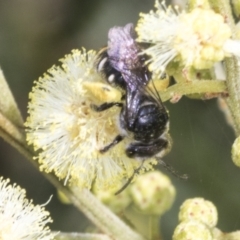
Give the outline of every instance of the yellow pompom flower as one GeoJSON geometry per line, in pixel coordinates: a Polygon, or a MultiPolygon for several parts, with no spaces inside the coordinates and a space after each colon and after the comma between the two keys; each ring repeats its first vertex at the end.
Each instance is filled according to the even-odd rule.
{"type": "MultiPolygon", "coordinates": [[[[36,82],[30,94],[30,102],[28,108],[29,116],[25,124],[27,128],[27,140],[29,144],[33,144],[35,150],[41,150],[37,158],[41,165],[41,170],[48,172],[54,171],[59,178],[77,185],[80,187],[91,188],[93,181],[96,189],[113,188],[118,185],[125,178],[129,178],[133,173],[135,168],[139,167],[142,162],[127,157],[125,153],[125,147],[129,140],[125,139],[121,142],[105,153],[100,153],[100,149],[112,142],[115,137],[119,134],[118,123],[120,112],[120,108],[114,107],[102,112],[97,112],[91,108],[91,104],[99,105],[109,97],[110,102],[119,95],[112,90],[112,94],[98,94],[101,89],[110,88],[100,74],[96,71],[96,53],[92,51],[87,52],[83,49],[82,51],[77,50],[73,50],[71,54],[67,55],[61,61],[63,66],[54,66],[41,78],[36,82]]],[[[144,161],[144,168],[151,168],[151,163],[155,161],[144,161]]]]}
{"type": "Polygon", "coordinates": [[[45,225],[52,222],[52,220],[49,215],[51,215],[42,206],[38,205],[33,206],[32,201],[26,200],[26,194],[25,190],[16,185],[10,185],[8,180],[4,180],[1,176],[0,181],[0,239],[3,240],[49,240],[54,239],[56,234],[51,233],[50,229],[45,225]]]}
{"type": "Polygon", "coordinates": [[[157,0],[155,4],[156,12],[152,11],[148,14],[140,13],[140,19],[137,25],[136,30],[138,34],[138,41],[153,44],[143,52],[152,57],[148,61],[150,70],[157,72],[163,72],[168,64],[173,60],[179,61],[186,67],[193,67],[197,69],[210,69],[214,64],[235,53],[232,47],[236,42],[240,50],[239,42],[231,40],[231,31],[228,25],[224,21],[224,17],[210,9],[198,8],[193,9],[191,12],[187,13],[183,11],[179,13],[178,8],[166,7],[165,2],[161,3],[157,0]]]}

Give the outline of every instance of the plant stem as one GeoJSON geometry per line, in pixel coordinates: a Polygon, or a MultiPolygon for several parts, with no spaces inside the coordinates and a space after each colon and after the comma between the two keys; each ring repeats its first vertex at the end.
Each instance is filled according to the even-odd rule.
{"type": "Polygon", "coordinates": [[[81,233],[64,233],[60,232],[55,238],[55,240],[112,240],[107,235],[101,234],[97,234],[81,233]]]}
{"type": "Polygon", "coordinates": [[[0,100],[0,110],[3,115],[10,120],[15,124],[19,126],[23,126],[23,119],[19,110],[16,103],[12,93],[10,89],[3,73],[1,69],[0,70],[0,87],[1,91],[0,100]]]}
{"type": "MultiPolygon", "coordinates": [[[[232,30],[234,30],[235,26],[234,20],[232,15],[232,11],[230,5],[230,1],[228,0],[209,0],[209,2],[211,6],[214,10],[217,13],[221,14],[224,18],[226,22],[232,30]]],[[[235,34],[234,31],[232,31],[233,36],[235,34]]]]}
{"type": "Polygon", "coordinates": [[[201,93],[205,94],[210,93],[210,94],[215,93],[223,93],[227,91],[226,83],[225,81],[211,80],[202,80],[198,81],[193,81],[177,83],[169,87],[164,91],[159,93],[163,102],[168,100],[172,98],[176,95],[180,95],[181,96],[191,94],[201,94],[201,93]]]}
{"type": "MultiPolygon", "coordinates": [[[[74,188],[72,192],[69,197],[74,205],[78,208],[82,210],[90,220],[96,224],[102,231],[115,239],[122,240],[131,240],[136,239],[143,240],[144,238],[139,235],[133,231],[132,231],[130,227],[123,222],[106,207],[89,192],[90,191],[85,189],[81,190],[74,188]]],[[[69,196],[69,194],[66,195],[69,196]]]]}
{"type": "Polygon", "coordinates": [[[227,80],[227,84],[228,88],[229,96],[226,100],[226,102],[230,110],[234,123],[234,127],[236,135],[239,136],[240,134],[240,80],[239,82],[240,76],[238,62],[239,61],[235,58],[230,58],[225,61],[226,66],[227,80]]]}
{"type": "MultiPolygon", "coordinates": [[[[239,136],[240,134],[240,79],[240,72],[238,60],[235,56],[230,58],[226,58],[225,60],[226,74],[227,80],[226,78],[226,83],[229,95],[229,96],[230,97],[226,98],[226,102],[230,110],[234,123],[234,128],[237,136],[239,136]]],[[[235,25],[230,5],[230,1],[228,0],[210,0],[209,2],[214,10],[222,15],[227,23],[231,29],[233,39],[235,36],[235,25]]]]}
{"type": "Polygon", "coordinates": [[[160,224],[160,218],[159,216],[155,216],[153,215],[149,217],[149,223],[152,239],[157,240],[162,240],[162,235],[161,237],[159,228],[160,224]]]}
{"type": "Polygon", "coordinates": [[[142,214],[141,211],[137,210],[134,206],[135,205],[131,205],[124,211],[124,215],[128,221],[132,222],[131,223],[137,231],[143,234],[147,239],[162,240],[160,229],[159,227],[160,217],[159,215],[154,215],[142,214]]]}

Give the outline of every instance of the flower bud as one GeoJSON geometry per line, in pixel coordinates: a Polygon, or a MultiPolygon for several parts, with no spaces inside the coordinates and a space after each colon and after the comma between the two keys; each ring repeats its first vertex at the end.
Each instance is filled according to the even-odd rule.
{"type": "Polygon", "coordinates": [[[189,220],[191,221],[185,221],[180,223],[176,228],[173,235],[173,240],[212,240],[213,238],[211,232],[207,226],[199,221],[193,220],[189,220]]]}
{"type": "Polygon", "coordinates": [[[172,205],[175,198],[175,193],[176,195],[175,189],[168,177],[158,171],[153,171],[155,172],[150,172],[141,176],[137,178],[136,182],[134,182],[130,190],[134,203],[139,210],[144,213],[149,214],[154,214],[161,215],[169,209],[172,205]]]}
{"type": "Polygon", "coordinates": [[[231,154],[232,152],[232,159],[235,165],[239,167],[240,167],[240,137],[236,138],[233,144],[231,154]]]}
{"type": "Polygon", "coordinates": [[[184,202],[180,208],[179,217],[179,221],[186,221],[197,220],[205,224],[209,227],[212,228],[216,226],[218,218],[217,210],[213,203],[202,198],[192,198],[194,199],[189,199],[184,202]]]}
{"type": "Polygon", "coordinates": [[[132,200],[129,193],[129,188],[127,188],[119,194],[115,195],[113,191],[103,190],[97,190],[95,193],[96,197],[99,199],[106,205],[114,212],[118,213],[122,211],[130,204],[132,200]]]}

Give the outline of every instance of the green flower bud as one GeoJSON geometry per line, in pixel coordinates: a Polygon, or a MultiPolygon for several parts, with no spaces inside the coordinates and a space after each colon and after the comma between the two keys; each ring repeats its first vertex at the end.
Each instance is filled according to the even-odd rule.
{"type": "Polygon", "coordinates": [[[122,211],[130,204],[132,200],[129,193],[129,189],[127,187],[127,189],[121,192],[121,193],[117,195],[113,194],[116,192],[104,190],[99,190],[95,192],[96,197],[99,199],[106,205],[114,212],[118,213],[122,211]]]}
{"type": "Polygon", "coordinates": [[[214,240],[223,240],[223,238],[222,238],[224,234],[221,230],[217,228],[213,228],[212,231],[211,230],[214,240]]]}
{"type": "Polygon", "coordinates": [[[220,230],[216,228],[212,230],[213,235],[214,239],[215,240],[215,239],[218,240],[239,240],[240,238],[240,232],[239,230],[234,232],[226,233],[225,233],[220,230]]]}
{"type": "Polygon", "coordinates": [[[193,220],[197,220],[207,225],[208,227],[212,228],[217,225],[218,215],[217,210],[213,203],[202,198],[192,198],[194,199],[189,199],[184,202],[180,208],[179,217],[179,221],[184,221],[188,220],[189,221],[193,220]]]}
{"type": "Polygon", "coordinates": [[[135,206],[142,212],[148,214],[161,215],[169,209],[172,205],[175,198],[175,193],[176,195],[175,189],[168,177],[158,171],[153,171],[138,177],[136,181],[132,185],[130,190],[135,206]]]}
{"type": "Polygon", "coordinates": [[[239,230],[237,231],[225,234],[223,238],[223,240],[239,240],[240,238],[240,231],[239,230]]]}
{"type": "Polygon", "coordinates": [[[232,152],[232,159],[235,165],[239,167],[240,167],[240,137],[236,138],[233,144],[231,154],[232,152]]]}
{"type": "Polygon", "coordinates": [[[185,221],[180,223],[176,228],[173,235],[173,240],[213,240],[213,238],[211,232],[207,226],[199,221],[193,220],[189,220],[191,221],[185,221]]]}

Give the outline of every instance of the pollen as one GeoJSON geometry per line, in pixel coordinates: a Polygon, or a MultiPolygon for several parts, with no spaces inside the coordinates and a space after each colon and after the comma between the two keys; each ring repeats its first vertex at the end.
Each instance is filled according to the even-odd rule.
{"type": "MultiPolygon", "coordinates": [[[[129,159],[125,153],[125,141],[121,142],[105,153],[100,153],[100,150],[113,141],[114,138],[119,134],[118,121],[120,110],[118,107],[113,107],[107,110],[100,112],[93,110],[91,106],[93,104],[100,105],[103,98],[104,100],[111,95],[106,94],[100,95],[95,93],[94,82],[99,90],[107,91],[103,86],[105,82],[97,71],[96,66],[96,51],[73,50],[71,54],[66,55],[61,61],[62,66],[54,66],[36,82],[30,94],[30,102],[28,106],[28,113],[29,115],[25,124],[27,128],[27,138],[28,144],[32,144],[36,150],[40,152],[36,158],[40,164],[40,170],[48,172],[54,172],[60,179],[64,179],[66,183],[77,185],[82,188],[91,188],[93,181],[97,189],[113,188],[125,178],[129,178],[141,162],[134,159],[129,159]]],[[[145,163],[146,168],[151,168],[150,160],[145,163]]],[[[108,88],[108,93],[112,89],[108,88]]]]}
{"type": "Polygon", "coordinates": [[[174,41],[174,47],[180,55],[182,60],[186,66],[191,66],[191,65],[197,69],[204,69],[212,67],[215,62],[221,61],[225,57],[225,53],[223,47],[226,41],[230,38],[231,34],[230,28],[224,23],[224,19],[221,15],[216,13],[210,9],[206,9],[196,8],[192,12],[181,15],[179,19],[180,23],[180,26],[176,34],[176,37],[174,41]]]}

